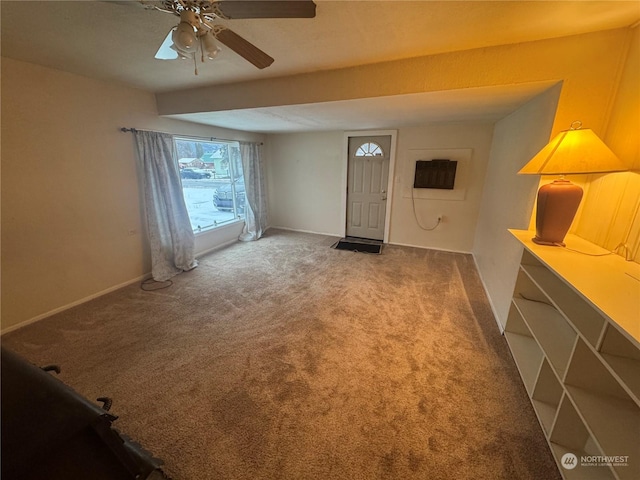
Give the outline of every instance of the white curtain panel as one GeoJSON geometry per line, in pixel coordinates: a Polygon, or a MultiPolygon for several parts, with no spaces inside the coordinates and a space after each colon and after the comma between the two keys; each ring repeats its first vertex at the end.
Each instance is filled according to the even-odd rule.
{"type": "Polygon", "coordinates": [[[240,151],[242,162],[246,196],[245,213],[245,225],[239,239],[242,241],[250,241],[257,240],[263,235],[267,222],[267,196],[264,169],[260,145],[256,143],[240,142],[240,151]]]}
{"type": "Polygon", "coordinates": [[[143,178],[145,206],[152,263],[152,278],[157,281],[165,281],[179,273],[195,268],[197,264],[194,255],[194,235],[184,200],[178,165],[175,159],[175,146],[172,135],[147,131],[133,131],[143,178]]]}

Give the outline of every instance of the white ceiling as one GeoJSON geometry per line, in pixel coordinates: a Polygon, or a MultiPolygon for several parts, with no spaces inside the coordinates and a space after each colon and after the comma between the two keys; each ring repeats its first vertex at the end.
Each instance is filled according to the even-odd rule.
{"type": "MultiPolygon", "coordinates": [[[[152,57],[171,27],[177,23],[177,17],[146,9],[136,2],[80,1],[2,1],[0,5],[2,48],[3,56],[155,92],[160,92],[290,75],[452,51],[551,38],[629,26],[640,20],[640,1],[415,1],[385,0],[371,1],[349,0],[336,1],[316,0],[317,14],[315,19],[271,19],[233,20],[221,22],[275,58],[273,66],[260,71],[225,47],[217,60],[198,65],[198,76],[194,75],[194,65],[187,61],[159,61],[152,57]]],[[[262,108],[194,114],[183,119],[251,131],[326,130],[330,124],[334,129],[382,128],[370,121],[374,116],[412,123],[440,119],[445,111],[452,120],[471,118],[495,118],[509,113],[540,91],[541,84],[521,88],[507,87],[486,92],[472,91],[390,97],[313,105],[262,108]]]]}

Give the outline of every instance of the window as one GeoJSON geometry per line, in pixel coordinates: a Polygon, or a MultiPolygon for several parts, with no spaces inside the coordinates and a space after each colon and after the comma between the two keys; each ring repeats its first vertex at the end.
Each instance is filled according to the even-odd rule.
{"type": "Polygon", "coordinates": [[[356,157],[367,156],[382,156],[383,152],[380,146],[375,143],[370,142],[362,145],[357,149],[355,155],[356,157]]]}
{"type": "Polygon", "coordinates": [[[192,226],[195,233],[204,231],[244,218],[245,204],[245,189],[239,145],[235,142],[206,141],[187,138],[175,138],[176,149],[185,202],[192,226]]]}

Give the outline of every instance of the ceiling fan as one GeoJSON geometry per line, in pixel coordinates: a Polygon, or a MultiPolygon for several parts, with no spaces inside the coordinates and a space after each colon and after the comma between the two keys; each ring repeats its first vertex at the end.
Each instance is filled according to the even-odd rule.
{"type": "Polygon", "coordinates": [[[195,62],[199,52],[202,61],[215,58],[220,51],[217,40],[260,69],[270,66],[275,60],[251,43],[225,26],[216,22],[220,20],[274,18],[315,18],[316,6],[312,0],[167,0],[159,2],[140,1],[149,8],[180,17],[179,24],[172,28],[156,53],[155,58],[164,60],[183,59],[191,59],[195,62]]]}

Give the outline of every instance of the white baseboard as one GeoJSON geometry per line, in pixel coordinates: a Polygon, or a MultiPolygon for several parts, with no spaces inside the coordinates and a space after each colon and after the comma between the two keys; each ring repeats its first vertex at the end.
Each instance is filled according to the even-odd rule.
{"type": "Polygon", "coordinates": [[[489,291],[482,275],[482,273],[477,263],[476,256],[472,253],[473,260],[484,290],[490,305],[495,320],[499,328],[500,333],[504,335],[504,327],[500,322],[498,314],[489,292],[489,291]]]}
{"type": "Polygon", "coordinates": [[[124,282],[78,300],[63,306],[54,309],[27,320],[17,323],[19,324],[12,325],[0,331],[0,336],[37,322],[46,318],[84,303],[135,283],[141,282],[151,277],[151,273],[148,273],[131,280],[124,282]]]}
{"type": "Polygon", "coordinates": [[[291,228],[287,227],[275,226],[269,226],[266,230],[270,229],[271,228],[276,229],[296,232],[322,235],[336,237],[341,237],[341,235],[336,233],[332,233],[322,232],[307,230],[291,228]]]}
{"type": "Polygon", "coordinates": [[[390,241],[389,245],[393,245],[409,247],[429,250],[433,250],[451,253],[469,254],[472,252],[465,251],[446,249],[428,246],[408,244],[404,243],[393,242],[392,244],[390,241]]]}

